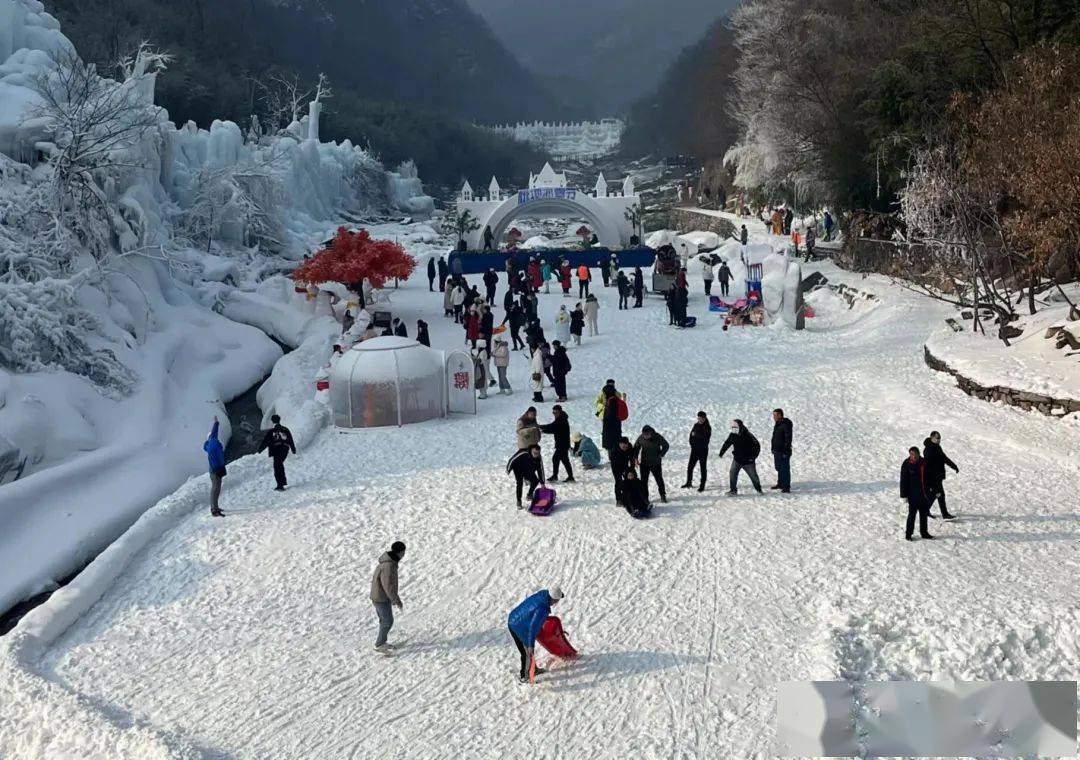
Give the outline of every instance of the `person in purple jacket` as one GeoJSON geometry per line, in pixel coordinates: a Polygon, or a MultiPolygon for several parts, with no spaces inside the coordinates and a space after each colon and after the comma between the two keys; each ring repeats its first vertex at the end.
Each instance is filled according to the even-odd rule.
{"type": "MultiPolygon", "coordinates": [[[[529,681],[529,666],[534,657],[535,641],[550,613],[551,607],[564,597],[562,590],[556,585],[549,589],[541,590],[528,597],[511,611],[508,618],[508,626],[510,634],[519,652],[520,658],[520,668],[519,679],[523,684],[529,681]]],[[[539,674],[545,671],[537,666],[535,673],[539,674]]]]}
{"type": "Polygon", "coordinates": [[[219,421],[215,415],[210,433],[203,447],[207,455],[211,483],[210,510],[211,515],[215,517],[225,516],[219,507],[219,500],[223,478],[226,474],[224,447],[219,439],[219,421]]]}

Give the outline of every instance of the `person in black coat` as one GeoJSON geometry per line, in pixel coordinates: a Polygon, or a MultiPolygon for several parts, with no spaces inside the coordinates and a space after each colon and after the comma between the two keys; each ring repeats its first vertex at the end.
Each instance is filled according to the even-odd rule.
{"type": "Polygon", "coordinates": [[[544,333],[541,325],[538,320],[534,319],[527,325],[525,332],[526,338],[526,342],[529,348],[530,352],[537,350],[542,345],[546,342],[544,333]]]}
{"type": "Polygon", "coordinates": [[[481,339],[485,341],[486,348],[489,357],[491,354],[492,342],[494,331],[494,316],[489,306],[485,305],[481,307],[480,334],[481,339]]]}
{"type": "Polygon", "coordinates": [[[935,538],[928,533],[928,522],[929,508],[934,496],[929,487],[928,469],[926,461],[920,456],[918,447],[910,447],[908,458],[902,463],[900,475],[900,496],[908,502],[908,514],[906,522],[905,539],[912,541],[916,514],[919,518],[920,532],[921,537],[927,539],[935,538]]]}
{"type": "Polygon", "coordinates": [[[732,274],[726,262],[723,262],[718,272],[718,278],[720,282],[722,296],[727,297],[729,293],[729,283],[732,278],[732,274]]]}
{"type": "Polygon", "coordinates": [[[629,308],[628,302],[631,290],[631,285],[629,280],[624,272],[620,270],[615,281],[619,296],[618,307],[619,310],[624,310],[629,308]]]}
{"type": "Polygon", "coordinates": [[[620,437],[616,445],[608,451],[611,470],[614,478],[614,492],[617,504],[623,507],[622,494],[622,484],[630,471],[635,471],[636,463],[632,446],[630,440],[626,437],[620,437]]]}
{"type": "Polygon", "coordinates": [[[661,501],[666,503],[666,489],[663,477],[662,460],[671,447],[664,437],[650,426],[646,425],[642,428],[642,432],[634,444],[634,456],[639,464],[642,483],[647,495],[650,475],[656,480],[657,486],[661,501]]]}
{"type": "Polygon", "coordinates": [[[267,449],[273,461],[273,470],[276,482],[276,491],[284,491],[287,486],[287,480],[284,465],[286,459],[290,452],[295,454],[296,450],[291,431],[282,425],[280,416],[275,414],[270,417],[274,427],[267,431],[259,447],[258,454],[267,449]]]}
{"type": "Polygon", "coordinates": [[[506,470],[508,474],[513,474],[516,482],[516,504],[518,509],[523,509],[522,496],[524,482],[530,483],[527,495],[530,500],[537,486],[545,481],[541,457],[541,450],[539,444],[534,444],[526,449],[520,449],[512,456],[508,462],[506,470]]]}
{"type": "Polygon", "coordinates": [[[483,276],[483,280],[486,290],[486,300],[489,305],[495,305],[495,297],[498,279],[497,273],[494,268],[490,268],[483,276]]]}
{"type": "Polygon", "coordinates": [[[435,259],[430,257],[427,264],[427,275],[429,282],[429,292],[433,292],[437,269],[435,259]]]}
{"type": "Polygon", "coordinates": [[[748,241],[748,231],[745,225],[741,225],[740,240],[741,244],[745,246],[748,241]]]}
{"type": "Polygon", "coordinates": [[[436,264],[438,272],[439,291],[444,293],[445,283],[449,274],[448,267],[444,258],[440,256],[436,264]]]}
{"type": "Polygon", "coordinates": [[[430,341],[427,323],[423,320],[417,320],[417,341],[422,345],[430,347],[430,341]]]}
{"type": "Polygon", "coordinates": [[[673,317],[675,324],[679,327],[685,327],[687,314],[688,302],[688,290],[683,287],[678,287],[674,289],[673,317]]]}
{"type": "Polygon", "coordinates": [[[551,408],[555,419],[549,424],[540,426],[542,433],[553,436],[554,446],[554,453],[552,459],[552,476],[548,479],[552,482],[558,482],[560,464],[564,466],[566,471],[566,477],[564,482],[575,482],[569,454],[571,448],[570,431],[568,416],[560,405],[555,405],[551,408]]]}
{"type": "Polygon", "coordinates": [[[639,266],[635,268],[633,275],[633,292],[635,300],[634,308],[638,308],[642,307],[642,303],[644,288],[643,272],[639,266]]]}
{"type": "Polygon", "coordinates": [[[746,471],[756,491],[760,494],[762,490],[756,469],[756,459],[760,453],[760,445],[758,441],[739,419],[734,419],[731,425],[731,433],[725,441],[719,454],[721,459],[730,447],[733,451],[733,459],[730,471],[730,486],[728,495],[732,496],[737,495],[737,484],[740,470],[746,471]]]}
{"type": "MultiPolygon", "coordinates": [[[[941,437],[939,431],[932,431],[929,437],[924,440],[924,449],[923,454],[928,470],[928,485],[935,495],[943,518],[947,520],[955,519],[955,515],[949,512],[946,505],[946,498],[943,481],[946,477],[946,466],[951,467],[958,474],[959,468],[944,452],[940,445],[941,437]]],[[[932,502],[928,507],[928,512],[932,506],[932,502]]],[[[935,517],[931,513],[929,517],[935,517]]]]}
{"type": "Polygon", "coordinates": [[[525,346],[519,335],[519,331],[525,323],[524,313],[518,304],[512,302],[502,323],[503,324],[509,323],[509,329],[512,342],[512,350],[522,350],[525,346]]]}
{"type": "Polygon", "coordinates": [[[408,337],[407,330],[404,322],[398,318],[394,318],[393,323],[394,327],[393,331],[395,336],[402,337],[408,337]]]}
{"type": "Polygon", "coordinates": [[[580,345],[584,328],[585,316],[580,301],[570,313],[570,331],[574,345],[580,345]]]}
{"type": "Polygon", "coordinates": [[[572,367],[565,348],[558,340],[552,343],[553,349],[551,357],[551,378],[558,401],[564,403],[567,399],[566,378],[572,367]]]}
{"type": "Polygon", "coordinates": [[[648,518],[651,514],[651,507],[648,497],[647,488],[645,484],[631,468],[619,485],[620,493],[619,501],[629,514],[636,519],[648,518]]]}
{"type": "Polygon", "coordinates": [[[771,448],[774,458],[774,464],[777,474],[777,484],[771,487],[775,490],[779,489],[782,493],[789,493],[791,485],[790,462],[792,453],[793,425],[791,420],[785,417],[781,408],[773,410],[774,427],[771,439],[771,448]]]}
{"type": "Polygon", "coordinates": [[[689,434],[690,458],[688,463],[686,481],[682,487],[691,488],[695,465],[700,465],[700,482],[698,492],[704,491],[707,478],[707,458],[711,435],[711,425],[704,411],[698,411],[696,420],[689,434]]]}
{"type": "Polygon", "coordinates": [[[602,424],[602,447],[609,452],[617,447],[622,436],[622,423],[619,418],[617,392],[614,386],[606,384],[601,391],[605,397],[603,411],[601,416],[602,424]]]}

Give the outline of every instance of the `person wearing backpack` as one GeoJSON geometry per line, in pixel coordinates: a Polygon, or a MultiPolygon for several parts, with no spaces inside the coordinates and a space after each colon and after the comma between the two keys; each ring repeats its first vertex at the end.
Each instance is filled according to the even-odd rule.
{"type": "Polygon", "coordinates": [[[224,448],[219,439],[219,420],[215,415],[211,430],[203,448],[207,455],[211,486],[210,503],[210,516],[218,517],[225,516],[219,507],[219,501],[222,485],[222,480],[226,475],[224,448]]]}
{"type": "Polygon", "coordinates": [[[734,419],[731,424],[731,432],[721,448],[719,455],[721,459],[729,448],[733,448],[733,459],[730,471],[730,483],[729,496],[738,495],[737,484],[740,470],[745,470],[758,494],[763,493],[756,469],[756,460],[760,453],[760,443],[746,427],[740,419],[734,419]]]}
{"type": "Polygon", "coordinates": [[[602,447],[610,452],[617,446],[622,436],[622,423],[625,418],[623,411],[625,407],[625,402],[620,404],[621,400],[613,384],[604,386],[602,392],[605,398],[602,416],[602,447]]]}
{"type": "Polygon", "coordinates": [[[586,297],[589,293],[589,288],[591,277],[589,266],[583,263],[578,268],[577,273],[579,284],[579,298],[586,297]]]}
{"type": "Polygon", "coordinates": [[[274,427],[267,431],[258,449],[258,453],[268,449],[269,456],[273,459],[273,468],[277,491],[284,491],[287,486],[287,482],[284,463],[290,452],[295,454],[296,450],[291,431],[281,424],[281,419],[279,415],[275,414],[270,417],[274,427]]]}

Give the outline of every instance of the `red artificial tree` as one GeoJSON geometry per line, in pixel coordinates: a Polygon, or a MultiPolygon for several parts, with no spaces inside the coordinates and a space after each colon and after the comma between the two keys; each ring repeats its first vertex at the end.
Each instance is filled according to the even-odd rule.
{"type": "Polygon", "coordinates": [[[373,240],[367,230],[353,233],[341,227],[330,246],[316,254],[293,272],[292,277],[295,282],[308,285],[329,282],[338,282],[356,288],[366,279],[374,289],[382,288],[389,279],[406,280],[416,268],[416,260],[397,243],[383,240],[373,240]]]}

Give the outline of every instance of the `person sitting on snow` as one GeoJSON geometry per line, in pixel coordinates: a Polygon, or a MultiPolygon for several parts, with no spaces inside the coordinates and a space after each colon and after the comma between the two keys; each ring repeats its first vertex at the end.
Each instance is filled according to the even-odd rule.
{"type": "Polygon", "coordinates": [[[571,453],[576,457],[580,458],[582,462],[582,467],[586,470],[599,468],[601,465],[601,457],[598,449],[593,441],[587,436],[583,436],[580,432],[576,432],[571,436],[572,448],[571,453]]]}
{"type": "MultiPolygon", "coordinates": [[[[559,586],[552,586],[551,588],[539,591],[526,598],[508,614],[508,629],[520,655],[520,665],[519,680],[523,683],[529,682],[529,669],[534,660],[534,652],[536,639],[549,615],[552,607],[565,597],[559,586]]],[[[535,676],[545,672],[544,668],[535,667],[535,676]]]]}
{"type": "Polygon", "coordinates": [[[651,506],[649,502],[645,484],[632,469],[627,472],[625,479],[617,486],[621,492],[621,504],[631,516],[638,519],[644,518],[651,515],[651,506]]]}

